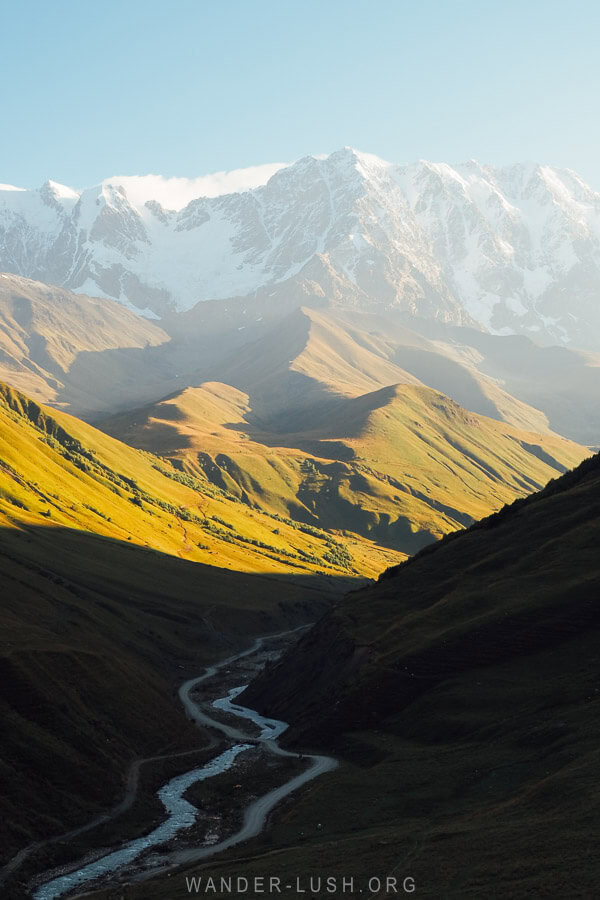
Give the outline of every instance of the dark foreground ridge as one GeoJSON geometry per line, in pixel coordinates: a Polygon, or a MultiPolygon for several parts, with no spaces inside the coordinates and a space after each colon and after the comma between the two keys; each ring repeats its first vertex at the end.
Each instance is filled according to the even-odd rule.
{"type": "Polygon", "coordinates": [[[384,573],[376,585],[354,592],[329,612],[272,671],[268,670],[252,686],[246,699],[263,702],[273,713],[294,710],[294,736],[305,734],[320,741],[334,729],[365,726],[389,716],[391,702],[395,712],[449,677],[481,667],[486,667],[557,648],[600,625],[600,564],[597,553],[600,521],[600,455],[596,455],[549,484],[543,491],[505,507],[500,512],[419,552],[413,559],[384,573]]]}
{"type": "Polygon", "coordinates": [[[389,859],[388,840],[407,852],[413,843],[411,874],[420,875],[422,896],[594,896],[600,880],[600,862],[590,843],[600,824],[597,772],[600,761],[600,684],[598,680],[600,611],[600,456],[594,456],[535,495],[418,554],[412,561],[387,572],[376,585],[357,591],[325,615],[285,658],[253,684],[242,701],[293,723],[287,740],[294,745],[316,745],[346,757],[347,763],[325,785],[321,808],[338,810],[328,818],[340,844],[323,852],[331,867],[348,855],[355,832],[366,836],[378,822],[381,846],[374,856],[382,864],[389,859]],[[358,796],[370,809],[357,810],[358,796]]]}
{"type": "MultiPolygon", "coordinates": [[[[402,566],[373,586],[348,595],[240,697],[240,701],[291,723],[288,747],[337,755],[342,764],[276,811],[267,834],[167,878],[123,886],[124,900],[184,900],[191,878],[248,879],[276,876],[318,898],[327,896],[324,878],[354,878],[355,889],[378,897],[377,881],[414,879],[417,897],[456,898],[597,897],[600,867],[594,839],[600,825],[600,793],[596,785],[600,753],[599,615],[600,457],[595,457],[530,501],[516,505],[402,566]]],[[[93,900],[113,900],[114,892],[100,891],[93,900]]],[[[226,889],[210,895],[227,898],[226,889]]]]}

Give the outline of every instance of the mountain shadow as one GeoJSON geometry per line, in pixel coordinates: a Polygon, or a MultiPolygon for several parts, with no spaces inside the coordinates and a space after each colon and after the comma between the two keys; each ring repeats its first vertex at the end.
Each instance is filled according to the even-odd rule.
{"type": "MultiPolygon", "coordinates": [[[[283,874],[317,856],[326,871],[367,876],[368,871],[391,871],[395,860],[411,857],[406,869],[426,897],[594,897],[600,877],[600,865],[590,839],[600,826],[600,794],[596,788],[600,756],[600,642],[600,455],[551,482],[544,490],[430,546],[382,576],[377,584],[355,592],[321,619],[283,659],[254,683],[244,697],[249,704],[293,723],[287,740],[298,746],[323,746],[343,759],[342,767],[322,785],[319,808],[321,826],[299,854],[280,848],[278,865],[283,874]],[[357,841],[364,845],[375,828],[378,839],[367,859],[356,853],[357,841]]],[[[291,837],[314,821],[316,803],[300,800],[285,833],[291,837]]]]}
{"type": "Polygon", "coordinates": [[[255,635],[284,630],[316,619],[351,582],[345,578],[253,575],[208,566],[78,530],[24,525],[0,529],[0,718],[3,732],[0,765],[2,776],[0,843],[4,863],[27,844],[62,832],[104,811],[121,798],[125,771],[136,758],[194,748],[201,742],[197,730],[186,720],[175,693],[179,683],[213,661],[247,645],[255,635]]]}

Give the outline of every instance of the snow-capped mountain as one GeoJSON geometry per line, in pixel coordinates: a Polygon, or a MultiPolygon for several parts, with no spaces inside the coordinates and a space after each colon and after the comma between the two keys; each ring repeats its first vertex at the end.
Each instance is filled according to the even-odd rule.
{"type": "Polygon", "coordinates": [[[497,168],[470,162],[457,166],[424,162],[402,167],[348,148],[324,157],[306,157],[291,165],[258,167],[245,178],[177,182],[177,190],[168,191],[169,182],[154,176],[108,180],[91,189],[75,191],[50,181],[34,192],[0,187],[0,269],[93,295],[111,297],[153,316],[190,308],[200,301],[255,296],[325,298],[335,303],[362,308],[396,307],[409,313],[459,324],[474,324],[497,333],[524,333],[548,341],[600,349],[600,196],[572,172],[529,163],[497,168]],[[187,201],[198,190],[205,194],[187,201]]]}

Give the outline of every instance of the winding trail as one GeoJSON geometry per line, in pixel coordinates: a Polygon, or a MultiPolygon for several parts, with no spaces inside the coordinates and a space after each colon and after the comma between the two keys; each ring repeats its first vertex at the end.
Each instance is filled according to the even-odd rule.
{"type": "MultiPolygon", "coordinates": [[[[301,759],[309,764],[303,772],[251,802],[245,809],[241,827],[230,836],[212,845],[167,852],[153,858],[153,867],[133,877],[135,881],[145,880],[183,864],[203,860],[260,834],[271,811],[284,798],[318,776],[336,768],[338,762],[331,757],[296,753],[282,749],[276,741],[288,726],[285,722],[264,717],[254,710],[235,703],[235,699],[248,685],[242,685],[231,689],[226,697],[215,700],[211,706],[239,719],[250,721],[260,729],[258,736],[248,734],[240,728],[220,721],[207,714],[191,695],[197,686],[215,676],[222,669],[259,651],[267,641],[284,637],[305,629],[306,625],[295,629],[257,638],[251,647],[205,669],[204,674],[186,681],[179,689],[179,697],[188,716],[199,725],[218,731],[233,743],[229,748],[202,766],[170,780],[158,793],[168,815],[167,819],[148,835],[129,842],[123,847],[46,882],[33,891],[34,900],[54,900],[72,892],[75,888],[117,871],[153,846],[165,845],[178,831],[193,825],[199,810],[183,799],[184,792],[193,784],[219,774],[231,768],[239,754],[259,744],[268,752],[276,756],[301,759]]],[[[77,834],[94,827],[94,823],[87,823],[77,834]]],[[[114,810],[98,820],[104,821],[116,814],[114,810]]]]}
{"type": "Polygon", "coordinates": [[[287,723],[263,717],[251,709],[233,704],[232,700],[248,686],[243,684],[241,687],[232,689],[223,701],[217,701],[212,705],[239,717],[249,719],[263,728],[258,738],[253,738],[236,729],[213,720],[198,709],[198,714],[205,725],[217,728],[235,739],[251,740],[260,743],[269,752],[278,756],[306,760],[309,764],[305,771],[253,801],[245,810],[242,827],[234,834],[211,847],[206,847],[176,851],[169,855],[169,862],[176,865],[202,860],[258,835],[263,830],[269,814],[282,799],[320,775],[337,768],[337,760],[323,755],[306,755],[282,749],[277,742],[277,737],[288,727],[287,723]]]}
{"type": "Polygon", "coordinates": [[[22,865],[28,857],[44,847],[54,844],[68,841],[115,819],[132,806],[136,798],[139,785],[139,778],[142,767],[148,763],[195,755],[217,746],[218,741],[212,736],[209,741],[202,746],[190,750],[137,759],[130,766],[127,773],[124,798],[107,811],[96,816],[83,825],[74,828],[66,832],[31,843],[16,854],[0,871],[0,887],[12,873],[22,865]]]}

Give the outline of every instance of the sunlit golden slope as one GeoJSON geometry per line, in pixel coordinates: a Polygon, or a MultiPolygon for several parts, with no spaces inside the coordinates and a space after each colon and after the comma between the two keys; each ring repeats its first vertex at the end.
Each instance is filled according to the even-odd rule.
{"type": "Polygon", "coordinates": [[[135,450],[70,416],[40,406],[13,389],[0,384],[0,524],[21,527],[36,525],[76,528],[194,560],[243,571],[256,572],[351,574],[353,570],[374,574],[390,560],[390,554],[373,552],[370,543],[356,541],[346,550],[345,539],[294,522],[264,514],[215,485],[200,481],[150,454],[135,450]]]}
{"type": "Polygon", "coordinates": [[[256,383],[263,384],[267,377],[281,376],[283,368],[314,381],[335,394],[354,396],[367,392],[379,386],[402,381],[416,385],[420,381],[390,360],[374,342],[360,341],[346,329],[334,313],[302,307],[287,317],[274,334],[267,337],[262,348],[255,346],[237,355],[228,370],[230,383],[243,383],[246,390],[253,390],[256,383]]]}
{"type": "Polygon", "coordinates": [[[106,422],[101,427],[132,445],[165,454],[188,470],[266,510],[292,516],[317,526],[360,535],[386,547],[409,553],[436,537],[460,527],[541,486],[558,473],[581,461],[590,451],[554,434],[537,435],[468,411],[435,390],[412,384],[393,385],[361,396],[333,398],[310,411],[310,427],[299,431],[267,431],[251,408],[248,395],[225,384],[208,383],[106,422]]]}

